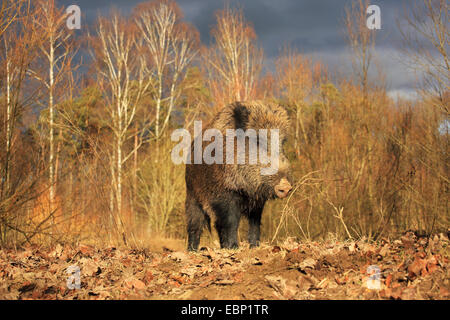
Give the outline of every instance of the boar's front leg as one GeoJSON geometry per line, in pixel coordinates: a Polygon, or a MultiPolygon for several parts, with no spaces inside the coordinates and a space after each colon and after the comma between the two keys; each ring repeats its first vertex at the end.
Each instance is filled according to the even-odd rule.
{"type": "Polygon", "coordinates": [[[260,245],[260,230],[261,218],[264,205],[260,206],[258,206],[250,210],[248,218],[249,222],[248,240],[251,248],[256,247],[260,245]]]}
{"type": "Polygon", "coordinates": [[[238,248],[239,246],[237,236],[241,213],[240,211],[239,198],[235,195],[220,200],[214,203],[212,207],[215,212],[216,216],[216,221],[215,225],[220,239],[221,248],[238,248]]]}
{"type": "Polygon", "coordinates": [[[186,199],[186,210],[187,222],[188,244],[188,251],[196,251],[198,248],[203,228],[208,222],[205,218],[205,214],[196,201],[189,195],[188,195],[186,199]]]}

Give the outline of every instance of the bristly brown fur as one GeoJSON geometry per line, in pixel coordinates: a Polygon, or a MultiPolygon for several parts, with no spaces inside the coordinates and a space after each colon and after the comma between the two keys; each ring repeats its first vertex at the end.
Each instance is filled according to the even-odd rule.
{"type": "MultiPolygon", "coordinates": [[[[261,165],[248,165],[248,154],[245,164],[186,164],[186,185],[187,189],[186,212],[190,238],[197,239],[203,227],[209,223],[211,215],[215,215],[219,225],[218,229],[227,229],[230,218],[226,208],[236,206],[240,214],[233,218],[238,220],[241,214],[246,216],[259,215],[256,219],[258,223],[258,242],[259,240],[259,226],[260,214],[266,200],[275,197],[273,188],[284,177],[288,177],[288,169],[287,160],[280,151],[280,166],[277,174],[270,176],[264,176],[260,174],[261,165]],[[254,213],[255,209],[259,213],[254,213]]],[[[235,102],[222,109],[216,116],[202,131],[212,128],[219,130],[225,138],[227,129],[256,129],[268,129],[270,136],[270,129],[279,129],[280,142],[285,139],[289,126],[289,121],[287,113],[284,109],[275,103],[260,101],[250,101],[248,102],[235,102]]],[[[222,246],[235,245],[235,243],[229,244],[227,236],[223,235],[221,242],[222,246]]],[[[197,240],[190,240],[189,249],[196,250],[197,240]]],[[[224,156],[226,153],[226,143],[224,138],[224,156]]]]}

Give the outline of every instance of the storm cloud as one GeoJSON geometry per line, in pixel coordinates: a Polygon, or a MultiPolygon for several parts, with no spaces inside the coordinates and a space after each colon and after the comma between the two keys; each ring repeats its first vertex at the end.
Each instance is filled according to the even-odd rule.
{"type": "MultiPolygon", "coordinates": [[[[273,65],[273,61],[285,45],[297,48],[300,52],[310,57],[314,60],[319,60],[328,65],[329,69],[343,73],[348,72],[351,66],[350,52],[346,42],[343,22],[345,7],[351,4],[351,0],[322,0],[318,1],[310,0],[242,0],[238,1],[216,0],[179,0],[177,2],[183,11],[185,20],[191,23],[199,30],[202,42],[206,44],[210,43],[210,31],[215,23],[215,13],[228,3],[232,6],[238,6],[242,8],[247,19],[253,25],[257,35],[259,44],[263,47],[266,59],[266,67],[270,69],[273,65]]],[[[390,94],[410,95],[414,88],[414,77],[401,62],[403,60],[400,49],[401,39],[397,25],[398,19],[410,1],[406,0],[400,1],[379,0],[369,3],[378,5],[381,10],[381,30],[377,30],[377,38],[375,52],[375,64],[385,75],[390,94]]],[[[79,5],[84,15],[84,23],[88,25],[92,23],[98,14],[107,14],[112,6],[127,14],[142,0],[59,0],[60,4],[66,6],[73,4],[79,5]]]]}

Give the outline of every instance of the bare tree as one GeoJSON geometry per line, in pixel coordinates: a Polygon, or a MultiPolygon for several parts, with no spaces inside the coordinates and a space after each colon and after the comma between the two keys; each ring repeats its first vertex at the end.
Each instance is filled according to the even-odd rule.
{"type": "Polygon", "coordinates": [[[96,37],[91,37],[91,43],[95,47],[94,57],[96,61],[98,76],[98,84],[104,93],[105,105],[110,120],[108,125],[114,136],[110,167],[112,180],[112,191],[114,195],[116,211],[111,204],[111,214],[116,213],[115,220],[117,226],[123,237],[124,242],[126,242],[121,215],[122,211],[122,196],[124,168],[125,163],[137,150],[142,144],[137,144],[131,152],[125,153],[124,143],[135,134],[132,126],[140,100],[144,94],[149,89],[151,82],[145,73],[144,59],[140,59],[142,55],[136,54],[136,27],[117,13],[113,11],[110,17],[100,17],[96,37]]]}
{"type": "Polygon", "coordinates": [[[2,35],[6,30],[18,17],[20,13],[20,9],[22,5],[30,1],[26,0],[3,0],[1,5],[0,8],[0,35],[2,35]]]}
{"type": "Polygon", "coordinates": [[[234,9],[227,7],[223,10],[218,12],[216,16],[217,24],[212,31],[212,35],[214,40],[214,45],[207,51],[205,56],[210,75],[211,82],[210,83],[213,94],[217,97],[221,96],[220,92],[224,92],[223,103],[225,104],[237,100],[246,100],[255,98],[258,81],[258,77],[261,71],[263,59],[263,54],[261,49],[256,46],[256,36],[252,26],[245,20],[242,9],[234,9]]]}
{"type": "Polygon", "coordinates": [[[42,225],[35,228],[26,217],[26,210],[39,194],[38,182],[42,179],[41,160],[35,149],[32,141],[28,140],[24,130],[27,116],[31,113],[32,107],[37,98],[37,91],[34,87],[29,86],[27,74],[30,69],[30,65],[36,56],[41,38],[33,21],[38,11],[29,1],[24,1],[7,2],[9,6],[7,11],[4,11],[3,19],[8,19],[9,23],[0,36],[0,86],[2,99],[0,101],[0,130],[1,134],[0,139],[0,243],[4,244],[8,242],[16,243],[21,240],[29,241],[39,232],[42,225]]]}
{"type": "Polygon", "coordinates": [[[369,5],[369,0],[360,0],[352,2],[351,7],[345,8],[345,25],[348,42],[353,52],[352,60],[354,73],[357,75],[358,81],[362,89],[362,106],[366,114],[363,125],[367,132],[366,143],[366,148],[365,152],[367,157],[369,205],[373,204],[374,193],[373,188],[372,173],[373,159],[372,154],[374,150],[370,132],[373,122],[373,109],[374,105],[369,98],[369,94],[371,83],[369,83],[369,71],[373,61],[373,54],[376,37],[376,30],[372,30],[367,27],[367,15],[366,11],[369,5]]]}
{"type": "Polygon", "coordinates": [[[449,114],[450,69],[450,62],[448,54],[450,25],[449,27],[449,12],[448,1],[444,0],[423,0],[416,1],[410,6],[410,10],[405,12],[402,20],[398,22],[399,27],[404,41],[404,51],[408,59],[407,63],[414,70],[420,72],[423,76],[424,83],[421,91],[424,95],[432,98],[433,103],[447,115],[449,114]]]}
{"type": "Polygon", "coordinates": [[[277,78],[278,89],[283,100],[287,103],[290,110],[292,111],[295,125],[294,132],[294,147],[297,153],[299,152],[300,133],[302,136],[305,144],[308,142],[307,134],[303,118],[304,118],[303,112],[307,103],[307,99],[311,97],[315,84],[320,76],[320,64],[313,64],[311,60],[303,56],[294,49],[287,47],[281,56],[276,60],[277,78]]]}
{"type": "MultiPolygon", "coordinates": [[[[448,155],[450,139],[448,134],[449,122],[450,88],[450,64],[448,52],[449,44],[449,8],[448,1],[442,0],[419,0],[411,3],[405,11],[398,24],[403,40],[403,52],[406,58],[403,60],[409,68],[416,72],[419,79],[417,89],[422,101],[418,101],[414,108],[413,118],[421,119],[421,124],[407,132],[411,137],[408,143],[398,138],[397,141],[410,159],[413,168],[422,166],[423,170],[430,178],[430,183],[426,184],[428,190],[434,189],[437,198],[448,193],[449,179],[448,155]]],[[[409,186],[410,198],[419,199],[414,201],[427,208],[424,217],[429,217],[431,223],[425,224],[430,234],[440,228],[447,228],[448,220],[441,220],[443,216],[448,217],[448,199],[442,199],[437,201],[425,200],[426,192],[421,190],[418,183],[411,179],[409,186]]]]}
{"type": "Polygon", "coordinates": [[[177,101],[181,93],[181,84],[187,75],[186,71],[191,62],[194,58],[197,52],[196,50],[198,46],[198,34],[193,28],[185,24],[178,24],[172,37],[172,52],[173,62],[171,66],[171,70],[172,76],[170,80],[170,89],[168,98],[169,100],[167,113],[162,126],[162,132],[167,126],[168,122],[176,101],[177,101]]]}
{"type": "Polygon", "coordinates": [[[66,27],[66,21],[67,15],[62,8],[58,8],[55,0],[40,0],[35,4],[39,11],[34,22],[40,34],[43,38],[39,47],[41,55],[40,63],[31,71],[32,76],[39,81],[41,85],[45,88],[46,94],[42,96],[42,103],[48,110],[49,140],[49,153],[48,157],[49,179],[49,199],[52,210],[53,210],[56,192],[56,184],[55,149],[55,126],[56,106],[58,102],[56,91],[66,74],[72,72],[72,60],[76,52],[70,40],[72,34],[66,27]]]}
{"type": "Polygon", "coordinates": [[[32,89],[25,94],[23,88],[27,72],[34,57],[36,52],[35,48],[38,41],[39,40],[31,18],[31,8],[24,2],[18,2],[15,9],[18,13],[15,22],[11,24],[9,29],[4,32],[1,47],[1,55],[4,72],[4,81],[3,85],[5,96],[4,134],[5,140],[5,152],[2,165],[2,170],[4,177],[1,182],[1,190],[2,196],[9,189],[10,173],[10,163],[14,132],[16,128],[17,122],[21,115],[25,106],[29,103],[34,94],[32,89]]]}
{"type": "Polygon", "coordinates": [[[367,27],[366,22],[367,19],[366,10],[369,5],[368,0],[360,0],[352,2],[351,6],[345,9],[345,20],[344,20],[348,42],[354,54],[352,59],[354,71],[362,88],[363,92],[364,105],[367,106],[368,101],[369,81],[369,70],[371,66],[373,58],[373,52],[376,36],[376,30],[372,30],[367,27]]]}
{"type": "Polygon", "coordinates": [[[134,10],[136,11],[135,20],[138,26],[142,40],[141,45],[150,58],[150,62],[146,65],[148,69],[146,73],[150,74],[156,84],[154,99],[156,104],[155,125],[155,137],[158,139],[168,124],[175,104],[180,93],[179,87],[186,74],[185,71],[197,53],[198,39],[198,34],[194,29],[181,21],[182,16],[180,10],[174,2],[162,0],[164,1],[149,2],[139,6],[134,10]],[[165,115],[162,113],[163,105],[166,105],[165,111],[165,115]]]}

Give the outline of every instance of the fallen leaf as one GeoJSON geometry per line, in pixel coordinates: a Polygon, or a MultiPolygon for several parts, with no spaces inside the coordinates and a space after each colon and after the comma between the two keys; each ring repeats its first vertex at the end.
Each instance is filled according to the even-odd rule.
{"type": "Polygon", "coordinates": [[[59,257],[59,255],[60,257],[63,250],[63,247],[58,243],[53,251],[49,253],[49,256],[55,258],[59,257]]]}
{"type": "Polygon", "coordinates": [[[308,258],[306,259],[297,266],[302,270],[306,270],[308,268],[314,269],[315,266],[317,262],[316,260],[311,258],[308,258]]]}
{"type": "Polygon", "coordinates": [[[388,254],[390,250],[389,249],[389,245],[387,244],[385,245],[381,248],[381,249],[379,253],[382,257],[384,257],[388,254]]]}
{"type": "Polygon", "coordinates": [[[414,288],[410,287],[406,288],[405,288],[400,295],[400,298],[403,300],[412,300],[416,298],[416,290],[414,288]]]}
{"type": "Polygon", "coordinates": [[[228,279],[224,279],[222,280],[218,280],[214,282],[214,284],[223,285],[230,285],[234,284],[234,280],[228,279]]]}
{"type": "Polygon", "coordinates": [[[405,249],[412,249],[416,240],[416,236],[412,232],[408,232],[408,233],[401,237],[401,241],[405,249]]]}
{"type": "Polygon", "coordinates": [[[44,291],[44,294],[53,294],[57,293],[58,289],[58,288],[54,286],[49,286],[51,287],[47,287],[44,291]]]}
{"type": "Polygon", "coordinates": [[[142,290],[146,288],[146,287],[145,283],[137,279],[133,282],[134,289],[135,288],[139,290],[142,290]]]}
{"type": "Polygon", "coordinates": [[[36,288],[36,284],[34,283],[27,283],[25,284],[21,287],[19,288],[19,292],[23,293],[34,290],[36,288]]]}
{"type": "Polygon", "coordinates": [[[154,278],[154,277],[153,273],[149,270],[145,271],[144,275],[143,280],[145,284],[149,284],[154,278]]]}
{"type": "Polygon", "coordinates": [[[81,267],[80,267],[82,275],[88,276],[92,276],[97,274],[99,268],[98,267],[97,262],[96,264],[93,260],[86,258],[81,258],[80,261],[81,267]]]}
{"type": "Polygon", "coordinates": [[[174,252],[169,255],[169,257],[174,260],[182,262],[187,260],[188,258],[188,256],[183,252],[174,252]]]}
{"type": "Polygon", "coordinates": [[[296,291],[294,287],[290,285],[287,284],[287,280],[283,278],[280,276],[266,276],[265,278],[268,282],[270,286],[271,287],[279,294],[284,298],[291,298],[295,295],[296,291]]]}
{"type": "Polygon", "coordinates": [[[403,291],[403,288],[399,287],[397,288],[387,288],[380,290],[379,295],[380,293],[380,297],[387,299],[393,299],[397,300],[401,298],[401,295],[403,291]]]}
{"type": "Polygon", "coordinates": [[[184,283],[184,279],[182,277],[174,275],[171,275],[170,278],[175,281],[179,283],[179,284],[183,284],[184,283]]]}
{"type": "Polygon", "coordinates": [[[439,267],[435,264],[427,264],[427,270],[429,274],[430,274],[437,270],[438,268],[439,267]]]}
{"type": "Polygon", "coordinates": [[[328,286],[328,282],[329,282],[328,278],[325,278],[321,280],[316,286],[316,288],[321,289],[323,289],[327,287],[328,286]]]}
{"type": "Polygon", "coordinates": [[[441,287],[439,291],[440,296],[444,298],[449,297],[450,295],[449,291],[446,288],[442,287],[441,287]]]}
{"type": "Polygon", "coordinates": [[[389,274],[386,278],[385,283],[386,287],[390,287],[392,280],[392,274],[389,274]]]}
{"type": "Polygon", "coordinates": [[[91,247],[86,245],[79,245],[78,247],[78,251],[82,253],[84,255],[91,256],[94,251],[95,250],[91,247]]]}
{"type": "Polygon", "coordinates": [[[358,247],[357,246],[356,242],[352,242],[348,247],[349,251],[352,253],[356,251],[358,247]]]}
{"type": "Polygon", "coordinates": [[[133,277],[131,277],[124,281],[125,287],[129,289],[133,289],[134,288],[140,290],[145,289],[146,287],[145,283],[133,277]]]}
{"type": "Polygon", "coordinates": [[[422,274],[424,269],[426,274],[426,260],[416,257],[416,258],[408,267],[408,273],[409,277],[413,278],[422,274]]]}
{"type": "Polygon", "coordinates": [[[42,295],[41,294],[38,290],[34,290],[32,293],[31,298],[35,300],[40,299],[38,298],[42,295]]]}
{"type": "Polygon", "coordinates": [[[338,277],[336,276],[335,280],[337,284],[342,285],[346,284],[348,280],[348,276],[340,277],[338,277]]]}

